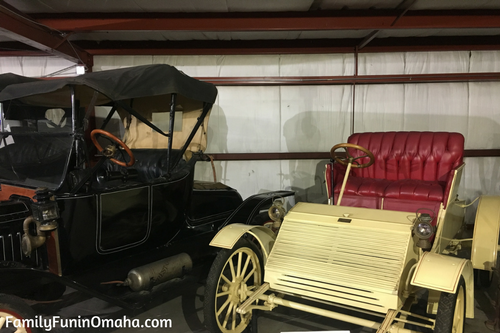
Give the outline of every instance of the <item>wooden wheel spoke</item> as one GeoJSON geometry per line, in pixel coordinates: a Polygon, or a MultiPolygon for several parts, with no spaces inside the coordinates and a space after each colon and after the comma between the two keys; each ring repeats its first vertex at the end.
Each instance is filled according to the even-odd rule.
{"type": "Polygon", "coordinates": [[[222,325],[223,327],[227,327],[226,326],[228,322],[230,314],[231,315],[233,307],[235,306],[231,303],[228,309],[222,325]]]}
{"type": "Polygon", "coordinates": [[[230,291],[226,291],[221,293],[216,294],[216,297],[221,297],[227,295],[231,294],[230,293],[230,291]]]}
{"type": "Polygon", "coordinates": [[[229,266],[230,266],[232,282],[235,282],[236,274],[235,275],[235,270],[232,258],[230,258],[229,262],[229,266]]]}
{"type": "Polygon", "coordinates": [[[243,280],[243,281],[245,284],[252,275],[253,275],[256,270],[256,266],[254,264],[254,266],[250,272],[248,274],[243,280]]]}
{"type": "Polygon", "coordinates": [[[237,264],[236,277],[239,277],[240,276],[242,272],[241,273],[241,268],[242,258],[243,252],[239,252],[238,255],[238,260],[237,264]]]}
{"type": "Polygon", "coordinates": [[[231,282],[222,272],[221,277],[227,284],[231,285],[232,284],[232,280],[231,282]]]}
{"type": "Polygon", "coordinates": [[[227,306],[230,302],[230,301],[229,297],[225,302],[219,309],[216,314],[218,317],[227,306]]]}
{"type": "Polygon", "coordinates": [[[234,306],[232,312],[232,330],[235,330],[236,326],[236,317],[237,319],[236,310],[236,306],[234,306]]]}
{"type": "Polygon", "coordinates": [[[247,258],[245,262],[244,266],[242,270],[241,275],[245,275],[244,274],[246,271],[250,262],[251,258],[250,256],[247,256],[247,258]]]}

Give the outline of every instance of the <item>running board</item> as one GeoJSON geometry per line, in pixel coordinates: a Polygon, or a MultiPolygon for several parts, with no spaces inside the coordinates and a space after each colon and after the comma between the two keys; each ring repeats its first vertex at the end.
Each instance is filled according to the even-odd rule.
{"type": "Polygon", "coordinates": [[[239,306],[236,310],[236,312],[240,314],[244,314],[247,312],[247,308],[254,302],[270,288],[270,286],[268,282],[266,282],[263,284],[258,288],[246,299],[244,303],[239,306]]]}

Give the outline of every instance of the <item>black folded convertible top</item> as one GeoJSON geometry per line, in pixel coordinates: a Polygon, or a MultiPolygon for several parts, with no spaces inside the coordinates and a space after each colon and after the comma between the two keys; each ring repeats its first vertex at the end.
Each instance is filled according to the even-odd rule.
{"type": "Polygon", "coordinates": [[[7,73],[5,74],[0,74],[0,91],[1,91],[6,87],[12,84],[15,84],[29,82],[39,81],[41,79],[32,78],[18,75],[11,73],[7,73]]]}
{"type": "Polygon", "coordinates": [[[0,92],[0,102],[20,98],[27,99],[31,96],[37,95],[36,99],[37,103],[43,103],[42,95],[47,94],[47,104],[57,103],[54,99],[63,98],[57,93],[71,86],[75,86],[76,94],[82,96],[91,96],[89,89],[97,91],[111,100],[116,101],[143,97],[164,95],[174,93],[181,95],[189,99],[214,104],[217,94],[217,88],[212,84],[189,77],[172,66],[164,64],[156,64],[89,73],[77,77],[46,80],[9,85],[0,92]]]}

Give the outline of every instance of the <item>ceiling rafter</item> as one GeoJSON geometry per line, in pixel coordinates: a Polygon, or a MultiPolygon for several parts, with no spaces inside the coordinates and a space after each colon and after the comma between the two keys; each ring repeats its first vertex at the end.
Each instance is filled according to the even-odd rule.
{"type": "Polygon", "coordinates": [[[133,16],[128,13],[106,13],[106,17],[99,13],[43,16],[34,16],[38,22],[57,30],[78,32],[99,31],[137,31],[144,30],[159,31],[163,30],[178,31],[297,31],[330,30],[357,30],[364,29],[373,30],[396,29],[465,29],[500,28],[500,11],[408,11],[401,17],[401,10],[385,11],[375,11],[325,11],[270,13],[208,13],[137,15],[133,16]]]}
{"type": "Polygon", "coordinates": [[[25,15],[19,12],[4,2],[0,0],[0,34],[14,40],[18,41],[42,51],[48,54],[55,55],[66,59],[76,63],[80,63],[84,65],[88,68],[92,68],[93,59],[92,55],[67,41],[67,36],[58,31],[52,30],[37,23],[25,15]]]}
{"type": "MultiPolygon", "coordinates": [[[[399,20],[406,14],[417,0],[402,0],[404,1],[400,3],[396,9],[401,11],[401,12],[396,18],[390,26],[394,26],[397,22],[399,20]]],[[[361,42],[357,47],[358,51],[359,50],[363,48],[374,39],[378,36],[381,31],[382,30],[374,30],[364,38],[361,42]]]]}
{"type": "MultiPolygon", "coordinates": [[[[300,39],[298,40],[247,40],[215,41],[211,40],[197,41],[93,41],[85,40],[77,41],[79,45],[93,55],[202,55],[275,54],[352,53],[361,40],[357,39],[300,39]]],[[[446,36],[448,37],[389,38],[377,39],[358,52],[393,52],[416,51],[444,51],[477,50],[500,50],[500,46],[497,42],[498,36],[446,36]]]]}

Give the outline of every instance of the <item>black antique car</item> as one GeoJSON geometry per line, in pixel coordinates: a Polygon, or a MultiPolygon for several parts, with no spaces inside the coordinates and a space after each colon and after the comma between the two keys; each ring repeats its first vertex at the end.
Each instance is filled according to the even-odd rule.
{"type": "Polygon", "coordinates": [[[78,77],[47,80],[23,79],[3,76],[3,89],[0,94],[0,329],[9,314],[19,318],[30,315],[20,299],[51,299],[60,297],[67,285],[123,307],[141,307],[154,296],[156,288],[164,282],[183,275],[201,262],[210,251],[208,243],[223,226],[236,222],[250,224],[257,223],[275,198],[293,195],[287,190],[254,195],[244,201],[236,190],[217,182],[194,181],[194,168],[197,161],[206,161],[207,130],[209,114],[217,95],[216,87],[188,76],[168,65],[149,65],[87,74],[78,77]],[[107,114],[100,128],[95,128],[94,112],[97,108],[107,114]],[[120,130],[106,131],[112,121],[123,125],[120,130]]]}

